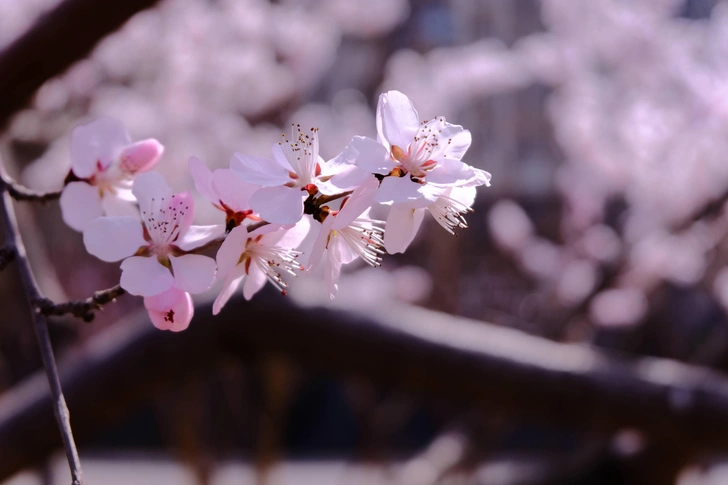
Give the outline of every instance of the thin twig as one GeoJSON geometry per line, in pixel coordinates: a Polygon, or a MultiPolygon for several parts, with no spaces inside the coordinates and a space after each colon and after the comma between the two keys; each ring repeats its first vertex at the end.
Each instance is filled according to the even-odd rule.
{"type": "Polygon", "coordinates": [[[118,297],[126,293],[126,291],[118,285],[114,287],[94,292],[94,295],[84,300],[79,300],[60,303],[56,303],[48,298],[39,298],[33,302],[38,310],[44,315],[49,316],[59,316],[67,314],[71,314],[82,319],[86,322],[90,322],[95,318],[94,310],[100,310],[104,305],[113,301],[118,297]]]}
{"type": "Polygon", "coordinates": [[[3,182],[9,195],[14,199],[20,201],[34,201],[43,203],[54,200],[59,199],[63,190],[43,192],[30,189],[19,183],[7,175],[7,173],[3,171],[3,182]]]}
{"type": "Polygon", "coordinates": [[[4,223],[5,241],[5,248],[14,252],[23,285],[32,309],[34,324],[34,328],[39,345],[42,359],[53,400],[55,416],[62,439],[72,478],[72,485],[83,485],[83,475],[78,454],[71,429],[69,412],[63,394],[45,316],[35,308],[35,302],[44,298],[34,276],[28,260],[26,250],[19,229],[13,206],[13,202],[10,190],[9,178],[0,159],[0,210],[4,223]]]}

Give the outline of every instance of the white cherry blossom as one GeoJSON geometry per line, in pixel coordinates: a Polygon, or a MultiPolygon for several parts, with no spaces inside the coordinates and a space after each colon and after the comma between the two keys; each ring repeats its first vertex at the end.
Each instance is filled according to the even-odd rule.
{"type": "Polygon", "coordinates": [[[131,191],[132,181],[136,174],[150,170],[157,163],[163,152],[163,147],[155,138],[132,143],[128,133],[120,121],[110,118],[99,118],[87,124],[76,127],[71,134],[71,181],[64,187],[60,200],[60,205],[64,222],[76,231],[82,231],[92,220],[104,215],[129,215],[135,213],[135,199],[131,191]]]}
{"type": "Polygon", "coordinates": [[[321,226],[320,230],[311,250],[310,258],[308,262],[309,270],[315,269],[324,257],[324,275],[330,298],[334,299],[338,291],[338,282],[342,265],[350,263],[360,257],[368,264],[375,267],[381,265],[381,255],[384,254],[383,247],[384,222],[369,218],[369,211],[377,189],[378,183],[377,179],[371,176],[368,180],[354,191],[342,204],[339,211],[330,211],[321,226]]]}
{"type": "Polygon", "coordinates": [[[133,186],[133,193],[139,202],[142,221],[137,217],[101,217],[90,223],[84,231],[83,238],[88,252],[105,261],[110,262],[122,260],[121,286],[131,294],[145,296],[155,296],[174,286],[184,292],[199,293],[209,288],[215,278],[216,264],[211,257],[186,253],[224,234],[224,226],[191,226],[194,209],[193,199],[188,192],[174,194],[161,173],[151,172],[138,176],[133,186]]]}
{"type": "Polygon", "coordinates": [[[249,200],[251,195],[261,187],[246,183],[239,178],[229,169],[218,169],[212,172],[199,158],[192,156],[189,160],[188,166],[197,190],[218,209],[225,214],[225,224],[227,231],[241,224],[246,218],[256,221],[261,221],[251,208],[249,200]]]}
{"type": "Polygon", "coordinates": [[[144,297],[144,305],[148,312],[150,319],[154,326],[161,330],[169,330],[173,332],[178,332],[186,329],[189,325],[194,313],[194,307],[190,294],[175,287],[172,287],[167,290],[157,295],[144,297]]]}
{"type": "Polygon", "coordinates": [[[303,201],[311,194],[319,193],[330,195],[352,189],[365,179],[367,174],[353,165],[337,159],[325,162],[319,155],[318,129],[312,128],[309,134],[302,133],[299,124],[292,127],[292,139],[286,138],[273,146],[273,160],[235,153],[231,161],[231,170],[245,182],[262,187],[250,197],[250,205],[265,221],[281,224],[295,224],[303,215],[303,201]]]}
{"type": "Polygon", "coordinates": [[[302,217],[292,228],[286,228],[276,224],[269,224],[250,232],[242,225],[235,227],[228,235],[217,253],[217,263],[219,268],[218,279],[224,279],[223,288],[213,305],[213,313],[217,315],[244,279],[243,295],[248,300],[261,289],[267,278],[285,295],[288,284],[281,278],[284,272],[294,275],[303,268],[297,260],[301,253],[295,250],[307,235],[311,224],[307,217],[302,217]]]}

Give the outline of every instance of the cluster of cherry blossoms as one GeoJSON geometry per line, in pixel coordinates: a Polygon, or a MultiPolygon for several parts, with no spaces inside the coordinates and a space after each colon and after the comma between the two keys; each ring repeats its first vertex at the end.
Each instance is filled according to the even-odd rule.
{"type": "Polygon", "coordinates": [[[71,142],[72,167],[60,200],[64,222],[82,234],[87,251],[107,263],[121,261],[121,287],[130,294],[142,296],[153,324],[161,329],[180,331],[187,327],[193,315],[191,295],[208,290],[218,279],[223,287],[212,308],[216,315],[239,287],[248,300],[269,281],[285,294],[287,286],[284,276],[314,270],[322,264],[330,298],[335,298],[342,266],[360,258],[371,266],[379,266],[383,254],[403,252],[412,241],[427,211],[450,233],[467,226],[463,216],[472,210],[476,186],[489,185],[490,174],[460,161],[471,143],[470,132],[439,117],[421,122],[410,100],[401,92],[391,91],[380,96],[376,117],[378,140],[355,136],[341,154],[327,162],[319,156],[318,130],[302,131],[300,126],[293,126],[291,135],[273,146],[271,159],[234,153],[228,169],[211,170],[195,156],[189,159],[189,169],[197,191],[221,212],[218,225],[193,226],[194,200],[189,192],[174,193],[162,175],[151,171],[162,156],[163,146],[154,138],[132,143],[122,123],[105,117],[74,129],[71,142]],[[389,209],[386,222],[372,218],[370,212],[376,204],[389,209]],[[304,240],[311,241],[307,254],[301,250],[304,240]],[[208,256],[217,248],[215,258],[208,256]]]}

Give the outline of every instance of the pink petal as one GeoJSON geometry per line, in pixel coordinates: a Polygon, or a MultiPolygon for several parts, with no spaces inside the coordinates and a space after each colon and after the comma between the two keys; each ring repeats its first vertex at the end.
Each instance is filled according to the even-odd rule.
{"type": "Polygon", "coordinates": [[[390,156],[388,149],[380,143],[368,137],[354,136],[342,153],[329,163],[335,166],[339,166],[344,163],[349,164],[354,164],[369,173],[376,173],[384,175],[389,174],[396,165],[390,156]]]}
{"type": "Polygon", "coordinates": [[[246,300],[250,300],[264,285],[266,281],[266,277],[262,270],[256,265],[252,263],[248,277],[243,286],[243,295],[246,300]]]}
{"type": "Polygon", "coordinates": [[[250,199],[250,203],[253,210],[264,220],[271,223],[286,224],[293,224],[299,221],[303,214],[303,202],[309,193],[298,188],[291,188],[283,186],[276,187],[264,187],[255,192],[250,199]]]}
{"type": "Polygon", "coordinates": [[[83,231],[88,224],[95,219],[103,215],[103,210],[98,189],[84,182],[71,182],[64,187],[60,199],[60,205],[63,220],[68,226],[77,231],[83,231]]]}
{"type": "Polygon", "coordinates": [[[90,177],[99,171],[99,165],[103,170],[113,163],[121,151],[131,141],[125,128],[121,122],[115,119],[103,117],[95,120],[87,124],[76,127],[71,133],[71,156],[72,170],[77,177],[84,179],[90,177]]]}
{"type": "Polygon", "coordinates": [[[355,165],[348,165],[325,182],[316,181],[316,184],[320,192],[327,195],[333,195],[355,189],[366,182],[373,175],[355,165]]]}
{"type": "Polygon", "coordinates": [[[156,257],[147,257],[133,256],[124,260],[121,265],[122,271],[120,285],[128,292],[133,295],[142,296],[152,296],[157,295],[167,290],[173,286],[175,279],[167,268],[160,264],[156,257]]]}
{"type": "Polygon", "coordinates": [[[396,145],[406,151],[409,144],[413,142],[415,134],[419,128],[419,117],[414,107],[408,97],[402,93],[397,91],[390,91],[380,95],[376,116],[377,129],[379,140],[385,147],[389,151],[392,145],[396,145]]]}
{"type": "Polygon", "coordinates": [[[151,170],[161,157],[165,148],[155,139],[148,139],[133,143],[124,148],[119,157],[121,171],[130,174],[134,174],[151,170]]]}
{"type": "Polygon", "coordinates": [[[191,156],[188,162],[188,166],[190,174],[192,177],[197,191],[212,203],[217,204],[218,202],[218,197],[216,192],[212,186],[212,172],[198,157],[191,156]]]}
{"type": "Polygon", "coordinates": [[[248,235],[247,229],[241,225],[234,228],[227,236],[218,251],[216,257],[217,265],[219,270],[220,276],[225,276],[233,270],[239,264],[241,255],[245,252],[248,235]]]}
{"type": "Polygon", "coordinates": [[[178,332],[186,329],[189,325],[194,313],[194,309],[192,300],[189,294],[177,288],[173,287],[166,291],[157,295],[144,298],[144,305],[154,326],[161,330],[169,330],[174,332],[178,332]]]}
{"type": "Polygon", "coordinates": [[[213,303],[213,315],[217,315],[221,310],[239,286],[241,282],[246,275],[245,270],[243,265],[238,265],[226,278],[220,293],[213,303]]]}
{"type": "Polygon", "coordinates": [[[420,208],[416,209],[400,205],[393,205],[388,216],[386,224],[386,230],[384,236],[384,244],[386,249],[389,254],[401,253],[405,251],[415,237],[424,217],[425,210],[420,208]]]}
{"type": "Polygon", "coordinates": [[[136,253],[139,248],[149,246],[143,235],[142,223],[137,218],[126,216],[122,217],[100,217],[89,224],[83,233],[84,245],[89,253],[104,261],[109,262],[119,261],[136,253]]]}
{"type": "Polygon", "coordinates": [[[250,184],[268,187],[283,185],[291,181],[289,174],[289,170],[274,161],[265,158],[243,155],[239,153],[235,153],[231,159],[230,164],[231,170],[243,181],[250,184]]]}
{"type": "Polygon", "coordinates": [[[216,225],[198,226],[196,225],[190,226],[173,244],[184,251],[190,251],[200,247],[224,235],[226,229],[224,224],[220,224],[216,225]]]}
{"type": "Polygon", "coordinates": [[[212,186],[218,198],[235,212],[250,210],[249,200],[252,194],[261,187],[244,182],[239,178],[229,169],[218,169],[213,172],[212,177],[212,186]]]}
{"type": "Polygon", "coordinates": [[[332,226],[333,229],[341,229],[347,226],[358,217],[366,210],[371,207],[376,193],[379,186],[378,180],[371,174],[368,180],[354,191],[350,197],[346,201],[343,207],[336,216],[332,226]]]}
{"type": "Polygon", "coordinates": [[[132,191],[139,203],[141,211],[151,214],[152,210],[159,207],[159,201],[163,198],[168,201],[172,196],[173,192],[162,174],[155,172],[147,172],[136,177],[133,186],[132,191]],[[157,202],[153,205],[153,199],[157,202]]]}
{"type": "Polygon", "coordinates": [[[469,207],[472,207],[476,196],[476,189],[473,185],[469,187],[454,187],[444,194],[445,195],[469,207]]]}
{"type": "Polygon", "coordinates": [[[388,177],[383,180],[378,189],[374,201],[385,204],[392,203],[406,203],[412,207],[426,207],[430,203],[435,201],[444,190],[444,188],[428,184],[421,184],[414,182],[407,176],[403,177],[388,177]]]}
{"type": "Polygon", "coordinates": [[[294,171],[288,158],[283,148],[283,143],[275,143],[272,148],[273,159],[283,168],[288,171],[294,171]]]}
{"type": "Polygon", "coordinates": [[[217,267],[215,260],[209,257],[195,254],[188,254],[176,257],[169,255],[174,275],[175,287],[193,294],[200,293],[208,289],[212,284],[214,280],[217,267]]]}
{"type": "Polygon", "coordinates": [[[342,264],[348,264],[357,259],[359,255],[346,241],[341,235],[332,233],[327,248],[327,257],[334,259],[342,264]]]}

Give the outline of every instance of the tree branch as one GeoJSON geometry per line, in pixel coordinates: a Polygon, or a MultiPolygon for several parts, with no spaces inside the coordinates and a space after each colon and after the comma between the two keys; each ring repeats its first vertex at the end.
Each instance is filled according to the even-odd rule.
{"type": "MultiPolygon", "coordinates": [[[[248,361],[253,356],[282,353],[301,365],[334,373],[364,377],[376,383],[452,401],[512,420],[607,433],[627,427],[642,430],[651,440],[667,440],[691,451],[728,450],[728,379],[711,371],[670,360],[653,358],[629,359],[604,353],[584,345],[557,343],[509,329],[416,308],[382,304],[356,312],[322,308],[302,308],[268,288],[249,302],[234,298],[216,318],[210,318],[211,305],[199,306],[189,330],[176,334],[156,330],[143,314],[108,328],[72,353],[63,373],[63,384],[77,417],[73,423],[80,438],[94,435],[184,376],[222,362],[232,354],[248,361]]],[[[49,409],[45,405],[51,398],[36,376],[0,398],[0,480],[39,459],[53,448],[57,435],[48,432],[49,409]]]]}
{"type": "Polygon", "coordinates": [[[82,319],[86,322],[90,322],[95,318],[94,310],[100,310],[104,305],[113,301],[118,297],[126,293],[126,291],[118,285],[114,287],[94,292],[94,295],[84,300],[71,301],[62,303],[56,303],[48,298],[41,298],[37,299],[33,302],[41,314],[48,316],[61,316],[67,314],[71,314],[82,319]]]}
{"type": "Polygon", "coordinates": [[[155,4],[157,0],[109,0],[101,2],[96,0],[65,0],[37,20],[34,26],[0,53],[0,129],[4,126],[13,114],[27,105],[35,92],[45,81],[61,73],[77,61],[85,57],[100,40],[118,28],[134,14],[155,4]]]}
{"type": "Polygon", "coordinates": [[[15,215],[6,172],[0,159],[0,211],[4,223],[5,243],[5,250],[14,252],[23,285],[33,314],[34,328],[39,345],[42,359],[53,401],[53,408],[67,458],[74,485],[83,485],[83,475],[78,454],[71,429],[69,412],[63,394],[45,317],[35,309],[34,302],[43,298],[31,269],[15,215]]]}
{"type": "Polygon", "coordinates": [[[7,189],[7,191],[13,199],[20,201],[35,201],[44,203],[50,201],[55,200],[60,198],[62,190],[46,192],[42,192],[30,189],[17,182],[5,174],[4,183],[7,189]]]}

